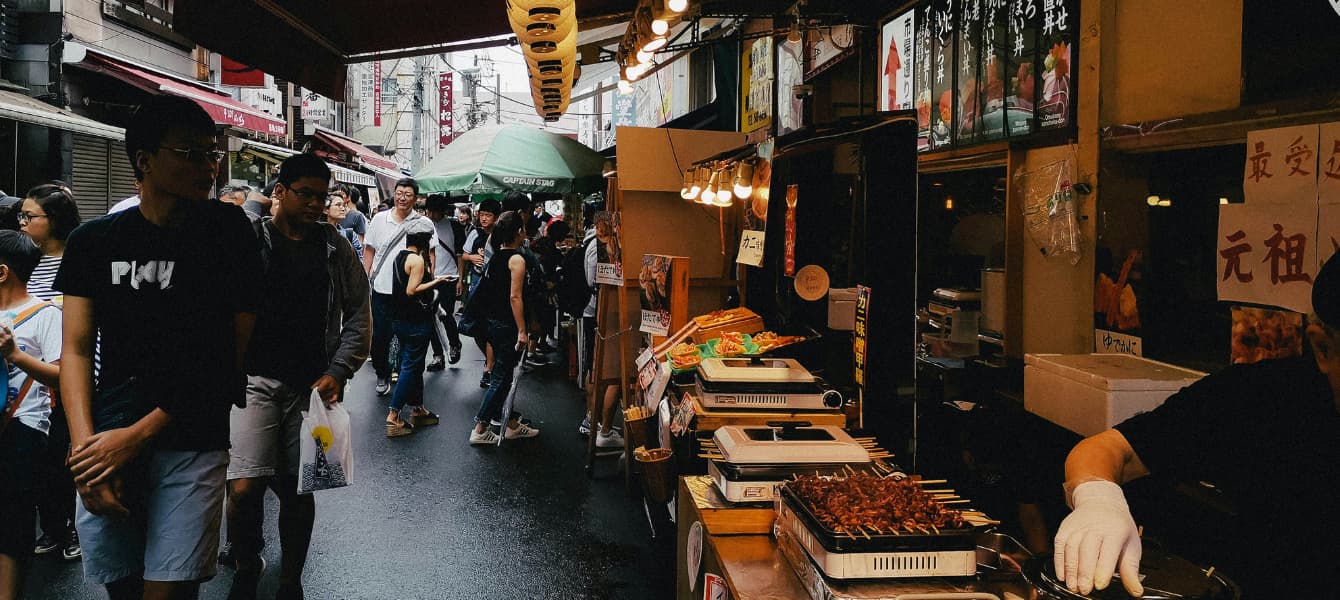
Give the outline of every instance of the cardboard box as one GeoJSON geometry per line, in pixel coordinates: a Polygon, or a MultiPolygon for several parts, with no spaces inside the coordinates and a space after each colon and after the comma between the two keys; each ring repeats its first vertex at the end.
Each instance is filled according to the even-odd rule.
{"type": "Polygon", "coordinates": [[[848,331],[854,330],[857,294],[857,288],[835,288],[829,290],[828,299],[828,327],[833,330],[848,331]]]}
{"type": "Polygon", "coordinates": [[[1205,373],[1126,354],[1091,354],[1071,355],[1049,354],[1026,354],[1025,359],[1024,388],[1024,403],[1025,409],[1079,434],[1086,436],[1097,434],[1139,413],[1148,411],[1162,404],[1171,394],[1203,377],[1205,373]]]}

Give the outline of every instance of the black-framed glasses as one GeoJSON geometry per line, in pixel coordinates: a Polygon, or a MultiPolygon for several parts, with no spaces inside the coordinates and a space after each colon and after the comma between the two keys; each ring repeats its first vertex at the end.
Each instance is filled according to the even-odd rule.
{"type": "Polygon", "coordinates": [[[216,164],[220,163],[226,156],[226,152],[216,149],[204,150],[195,148],[183,147],[176,147],[160,146],[160,149],[168,150],[177,153],[187,160],[192,161],[208,160],[210,162],[216,164]]]}
{"type": "Polygon", "coordinates": [[[35,214],[26,212],[22,212],[18,214],[18,220],[20,224],[25,224],[35,219],[40,218],[46,218],[49,216],[45,214],[35,214]]]}
{"type": "Polygon", "coordinates": [[[286,188],[291,192],[297,195],[306,202],[311,203],[324,203],[327,197],[327,193],[323,191],[318,191],[306,188],[286,188]]]}

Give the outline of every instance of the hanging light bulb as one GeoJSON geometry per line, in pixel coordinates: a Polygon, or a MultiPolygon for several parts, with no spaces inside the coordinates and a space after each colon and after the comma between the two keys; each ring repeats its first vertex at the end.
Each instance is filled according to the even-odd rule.
{"type": "Polygon", "coordinates": [[[1159,200],[1158,207],[1168,207],[1172,206],[1172,200],[1167,198],[1159,200]]]}
{"type": "Polygon", "coordinates": [[[666,9],[675,13],[681,13],[688,9],[688,0],[666,0],[666,9]]]}
{"type": "Polygon", "coordinates": [[[654,53],[667,46],[668,42],[668,39],[662,35],[658,34],[657,36],[652,37],[641,46],[641,51],[647,53],[654,53]]]}
{"type": "Polygon", "coordinates": [[[752,182],[754,169],[752,161],[743,161],[738,165],[733,183],[733,191],[735,196],[743,200],[751,197],[753,192],[752,182]]]}
{"type": "Polygon", "coordinates": [[[1146,200],[1148,205],[1152,207],[1159,205],[1160,200],[1159,196],[1150,194],[1146,200]]]}
{"type": "Polygon", "coordinates": [[[720,171],[720,180],[717,195],[717,204],[722,206],[721,202],[726,202],[728,207],[733,198],[732,183],[734,181],[736,168],[733,164],[727,166],[720,171]]]}
{"type": "Polygon", "coordinates": [[[700,195],[705,184],[702,168],[692,168],[693,174],[692,183],[690,187],[690,199],[697,199],[700,195]]]}
{"type": "Polygon", "coordinates": [[[645,50],[639,50],[636,54],[637,61],[641,64],[649,63],[654,57],[654,52],[649,52],[645,50]]]}
{"type": "Polygon", "coordinates": [[[694,169],[689,169],[684,171],[682,186],[680,192],[681,198],[692,201],[695,195],[693,191],[694,179],[694,169]]]}
{"type": "Polygon", "coordinates": [[[1226,197],[1220,197],[1219,200],[1219,204],[1222,205],[1228,205],[1230,202],[1228,198],[1226,197]]]}
{"type": "Polygon", "coordinates": [[[702,191],[700,198],[701,202],[705,204],[713,204],[716,200],[717,191],[719,186],[719,172],[712,171],[707,185],[702,191]]]}
{"type": "Polygon", "coordinates": [[[799,43],[803,40],[798,18],[793,20],[786,39],[790,43],[799,43]]]}
{"type": "Polygon", "coordinates": [[[633,92],[633,88],[631,83],[625,79],[620,79],[617,85],[619,93],[623,95],[629,94],[633,92]]]}
{"type": "Polygon", "coordinates": [[[946,197],[944,204],[944,209],[951,212],[954,208],[954,201],[952,197],[946,197]]]}

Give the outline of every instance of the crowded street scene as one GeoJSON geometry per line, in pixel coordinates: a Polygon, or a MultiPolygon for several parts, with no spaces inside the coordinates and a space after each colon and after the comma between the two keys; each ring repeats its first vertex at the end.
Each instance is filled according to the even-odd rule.
{"type": "Polygon", "coordinates": [[[1047,600],[1328,598],[1340,528],[1329,483],[1340,477],[1340,88],[1340,3],[1335,0],[536,0],[328,0],[0,0],[0,600],[539,599],[1047,600]]]}

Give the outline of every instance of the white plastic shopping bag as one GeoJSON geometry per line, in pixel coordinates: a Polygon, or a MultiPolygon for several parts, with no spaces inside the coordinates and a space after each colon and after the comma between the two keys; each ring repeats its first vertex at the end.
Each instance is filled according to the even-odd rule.
{"type": "Polygon", "coordinates": [[[301,455],[298,489],[299,494],[347,486],[353,481],[353,452],[351,442],[350,416],[340,403],[335,403],[328,408],[314,389],[302,424],[300,441],[301,455]]]}

